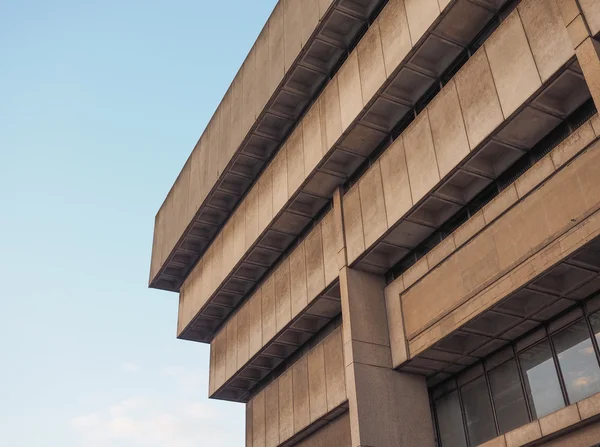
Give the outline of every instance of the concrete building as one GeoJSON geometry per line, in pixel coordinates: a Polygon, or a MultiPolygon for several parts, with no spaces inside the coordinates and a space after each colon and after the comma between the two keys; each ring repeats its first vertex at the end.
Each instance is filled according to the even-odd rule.
{"type": "Polygon", "coordinates": [[[509,447],[531,445],[587,447],[600,443],[600,118],[596,113],[600,95],[600,0],[280,0],[156,216],[149,286],[179,293],[178,338],[211,344],[209,395],[246,405],[247,446],[438,447],[509,447]]]}

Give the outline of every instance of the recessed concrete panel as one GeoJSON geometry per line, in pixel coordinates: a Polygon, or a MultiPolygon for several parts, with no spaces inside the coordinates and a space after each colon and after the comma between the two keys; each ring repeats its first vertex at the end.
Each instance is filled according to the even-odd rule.
{"type": "Polygon", "coordinates": [[[362,97],[361,83],[357,52],[353,51],[348,57],[336,75],[338,81],[341,116],[341,122],[343,130],[347,129],[361,111],[364,105],[362,97]]]}
{"type": "Polygon", "coordinates": [[[308,111],[302,120],[303,132],[304,173],[306,178],[313,171],[321,160],[325,151],[323,135],[322,134],[320,114],[321,101],[317,100],[308,111]]]}
{"type": "Polygon", "coordinates": [[[305,259],[307,283],[307,296],[310,301],[319,295],[325,287],[323,248],[321,229],[318,225],[311,232],[304,241],[305,259]]]}
{"type": "Polygon", "coordinates": [[[382,48],[384,58],[386,74],[388,77],[397,68],[408,53],[412,47],[406,12],[403,0],[391,0],[382,11],[376,21],[379,26],[381,36],[382,48]]]}
{"type": "Polygon", "coordinates": [[[387,137],[386,133],[368,126],[360,124],[356,124],[343,140],[340,144],[340,147],[359,156],[366,157],[387,137]]]}
{"type": "Polygon", "coordinates": [[[455,79],[468,137],[471,150],[476,147],[498,126],[503,122],[504,118],[485,51],[482,47],[465,65],[456,75],[455,79]]]}
{"type": "Polygon", "coordinates": [[[394,99],[406,102],[413,105],[420,100],[423,95],[435,82],[435,78],[404,66],[392,80],[384,92],[386,96],[389,96],[394,99]]]}
{"type": "Polygon", "coordinates": [[[405,131],[403,137],[413,202],[416,203],[426,195],[440,179],[427,109],[425,109],[405,131]]]}
{"type": "Polygon", "coordinates": [[[459,164],[462,159],[468,155],[469,151],[469,145],[461,109],[454,81],[450,81],[437,96],[428,107],[428,111],[435,150],[441,178],[443,177],[459,164]]]}
{"type": "Polygon", "coordinates": [[[365,248],[362,217],[360,198],[360,194],[358,185],[354,185],[343,197],[343,207],[344,225],[348,262],[354,260],[363,252],[365,248]]]}
{"type": "Polygon", "coordinates": [[[305,178],[304,166],[303,143],[303,137],[302,126],[295,129],[288,139],[286,144],[287,162],[288,192],[290,196],[298,189],[305,178]]]}
{"type": "Polygon", "coordinates": [[[322,93],[322,97],[325,120],[326,147],[331,148],[342,134],[342,127],[340,101],[337,77],[334,77],[325,88],[322,93]]]}
{"type": "Polygon", "coordinates": [[[425,40],[422,45],[418,47],[416,51],[409,61],[408,65],[420,71],[424,72],[430,76],[436,78],[440,77],[457,57],[463,52],[463,47],[447,40],[434,35],[429,35],[425,40]]]}
{"type": "Polygon", "coordinates": [[[535,106],[560,117],[565,118],[571,114],[587,100],[590,98],[590,92],[583,76],[575,71],[568,69],[562,72],[544,91],[537,96],[533,103],[535,106]]]}
{"type": "Polygon", "coordinates": [[[309,425],[310,421],[309,392],[307,357],[302,357],[291,367],[293,379],[293,402],[294,424],[294,432],[298,432],[309,425]]]}
{"type": "Polygon", "coordinates": [[[262,346],[262,299],[261,288],[254,293],[254,295],[246,302],[246,307],[248,307],[248,324],[249,328],[248,343],[249,356],[251,357],[256,353],[257,353],[262,346]]]}
{"type": "Polygon", "coordinates": [[[547,80],[574,55],[573,47],[556,1],[550,0],[525,0],[518,7],[519,14],[541,78],[543,83],[547,80]]]}
{"type": "Polygon", "coordinates": [[[380,166],[378,161],[366,172],[360,180],[358,185],[359,187],[362,217],[365,247],[368,247],[376,241],[387,229],[387,223],[386,212],[380,166]]]}
{"type": "Polygon", "coordinates": [[[529,106],[524,109],[505,127],[498,133],[497,138],[503,142],[515,147],[522,149],[530,149],[536,144],[561,122],[559,118],[529,106]]]}
{"type": "Polygon", "coordinates": [[[359,71],[363,98],[363,104],[367,104],[386,80],[386,73],[380,34],[378,23],[376,21],[367,31],[360,41],[357,46],[359,71]]]}
{"type": "MultiPolygon", "coordinates": [[[[466,47],[477,35],[490,20],[493,16],[493,12],[468,0],[457,0],[435,29],[434,33],[439,36],[466,47]]],[[[440,7],[442,10],[445,6],[441,0],[440,0],[440,7]]]]}
{"type": "Polygon", "coordinates": [[[272,275],[266,279],[261,288],[262,302],[262,346],[266,345],[275,335],[277,331],[276,328],[276,311],[275,280],[274,276],[272,275]]]}
{"type": "Polygon", "coordinates": [[[273,178],[272,163],[263,172],[258,181],[259,194],[258,221],[258,232],[259,234],[263,232],[271,222],[273,218],[273,189],[272,176],[273,178]]]}
{"type": "Polygon", "coordinates": [[[399,136],[392,144],[381,156],[380,161],[383,189],[383,196],[385,200],[385,205],[388,227],[397,222],[410,208],[413,204],[410,189],[403,139],[399,136]]]}
{"type": "Polygon", "coordinates": [[[323,344],[319,344],[308,353],[307,357],[309,386],[310,420],[311,424],[327,412],[327,395],[326,390],[325,361],[323,344]]]}
{"type": "Polygon", "coordinates": [[[284,39],[285,71],[287,72],[292,65],[299,53],[302,47],[302,2],[295,0],[283,0],[284,10],[284,39]]]}
{"type": "Polygon", "coordinates": [[[290,280],[289,259],[285,259],[279,266],[274,273],[275,281],[276,309],[276,321],[277,333],[291,321],[291,301],[290,280]]]}
{"type": "Polygon", "coordinates": [[[292,318],[299,314],[307,305],[307,285],[306,270],[304,246],[304,242],[299,244],[289,256],[290,272],[290,286],[291,306],[292,318]]]}
{"type": "Polygon", "coordinates": [[[414,46],[418,40],[419,40],[438,17],[440,13],[439,5],[437,0],[405,0],[405,5],[407,14],[411,37],[414,46]]]}
{"type": "Polygon", "coordinates": [[[283,20],[284,6],[283,2],[278,2],[275,7],[268,21],[269,35],[269,83],[270,91],[274,92],[283,78],[285,72],[284,53],[284,33],[283,29],[284,25],[283,20]]]}
{"type": "Polygon", "coordinates": [[[518,11],[514,11],[484,44],[503,112],[505,117],[509,116],[528,98],[541,86],[541,81],[518,11]]]}

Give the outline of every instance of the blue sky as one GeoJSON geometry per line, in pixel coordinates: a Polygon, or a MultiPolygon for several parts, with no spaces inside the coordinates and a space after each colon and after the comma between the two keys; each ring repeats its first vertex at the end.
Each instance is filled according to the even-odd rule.
{"type": "Polygon", "coordinates": [[[274,6],[276,0],[182,1],[107,0],[103,2],[4,0],[0,4],[0,316],[0,445],[19,447],[166,446],[170,447],[242,445],[244,437],[243,405],[207,400],[208,346],[175,339],[177,295],[147,288],[154,215],[274,6]]]}

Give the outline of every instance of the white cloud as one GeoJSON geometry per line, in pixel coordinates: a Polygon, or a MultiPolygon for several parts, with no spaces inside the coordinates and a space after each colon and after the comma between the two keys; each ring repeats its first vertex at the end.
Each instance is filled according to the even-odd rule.
{"type": "Polygon", "coordinates": [[[222,447],[243,444],[244,435],[243,406],[239,404],[206,400],[206,373],[179,367],[169,367],[160,371],[156,378],[159,384],[153,391],[157,394],[145,396],[133,396],[122,399],[102,409],[74,417],[68,422],[83,446],[90,447],[126,446],[155,447],[195,447],[199,445],[209,445],[213,447],[222,447]]]}
{"type": "Polygon", "coordinates": [[[135,373],[140,371],[140,370],[139,366],[134,363],[130,362],[127,362],[122,365],[123,372],[124,371],[130,373],[135,373]]]}

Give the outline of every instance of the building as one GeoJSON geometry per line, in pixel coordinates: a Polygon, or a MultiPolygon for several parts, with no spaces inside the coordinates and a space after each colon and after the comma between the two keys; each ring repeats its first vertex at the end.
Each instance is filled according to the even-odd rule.
{"type": "Polygon", "coordinates": [[[280,0],[156,216],[150,286],[179,293],[178,338],[211,344],[209,396],[246,405],[247,446],[370,446],[510,447],[528,445],[587,447],[600,443],[600,119],[596,113],[600,91],[600,0],[280,0]]]}

